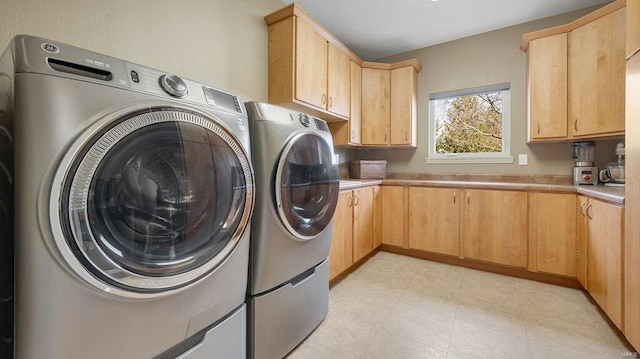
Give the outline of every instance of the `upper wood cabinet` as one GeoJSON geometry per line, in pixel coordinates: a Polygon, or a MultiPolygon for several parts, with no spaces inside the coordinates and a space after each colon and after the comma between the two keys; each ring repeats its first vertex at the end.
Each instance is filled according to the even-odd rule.
{"type": "Polygon", "coordinates": [[[516,191],[481,190],[464,190],[462,199],[461,236],[463,244],[463,256],[466,258],[516,267],[527,268],[528,262],[528,200],[526,192],[516,191]]]}
{"type": "Polygon", "coordinates": [[[529,44],[527,55],[528,105],[529,111],[529,141],[533,142],[562,139],[567,137],[567,34],[563,33],[532,40],[529,44]]]}
{"type": "Polygon", "coordinates": [[[361,145],[378,146],[387,146],[400,147],[417,145],[417,134],[416,130],[417,116],[417,74],[422,68],[414,59],[392,64],[364,63],[362,68],[361,131],[361,145]]]}
{"type": "Polygon", "coordinates": [[[417,118],[417,69],[413,66],[409,65],[391,69],[391,76],[390,137],[390,144],[396,146],[417,146],[417,134],[416,130],[417,118]]]}
{"type": "Polygon", "coordinates": [[[527,70],[528,82],[528,142],[543,142],[618,136],[624,134],[624,76],[625,50],[625,0],[616,0],[568,24],[524,34],[520,48],[528,54],[527,70]]]}
{"type": "Polygon", "coordinates": [[[346,122],[331,122],[329,125],[332,135],[334,145],[349,145],[356,146],[361,144],[361,106],[362,70],[360,66],[353,61],[350,61],[350,111],[349,120],[346,122]]]}
{"type": "Polygon", "coordinates": [[[621,8],[569,32],[568,62],[569,102],[569,129],[571,137],[594,137],[615,135],[624,133],[625,50],[625,9],[621,8]]]}
{"type": "Polygon", "coordinates": [[[329,121],[348,120],[350,108],[350,55],[344,46],[333,38],[322,28],[297,6],[291,5],[278,12],[266,16],[265,20],[269,26],[269,103],[283,104],[317,116],[329,121]]]}
{"type": "Polygon", "coordinates": [[[362,68],[362,104],[361,108],[362,118],[361,136],[363,145],[390,145],[390,122],[391,118],[390,105],[390,71],[387,69],[369,68],[362,68]]]}

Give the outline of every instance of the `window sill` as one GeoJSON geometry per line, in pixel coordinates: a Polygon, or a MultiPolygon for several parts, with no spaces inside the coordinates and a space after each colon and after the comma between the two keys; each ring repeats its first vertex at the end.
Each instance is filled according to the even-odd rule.
{"type": "Polygon", "coordinates": [[[468,157],[460,157],[452,156],[450,157],[428,158],[424,159],[427,164],[510,164],[514,163],[514,156],[500,157],[476,157],[472,158],[468,157]]]}

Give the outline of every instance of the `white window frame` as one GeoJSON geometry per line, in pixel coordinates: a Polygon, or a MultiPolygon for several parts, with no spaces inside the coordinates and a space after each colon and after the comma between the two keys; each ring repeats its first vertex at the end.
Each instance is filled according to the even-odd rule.
{"type": "Polygon", "coordinates": [[[426,163],[431,164],[440,163],[445,164],[458,163],[456,164],[485,163],[509,164],[514,162],[514,158],[510,152],[510,83],[499,84],[472,88],[429,94],[428,149],[426,163]],[[435,136],[436,127],[435,112],[435,101],[450,98],[489,92],[496,92],[501,90],[503,94],[502,105],[502,152],[490,153],[452,153],[448,154],[436,153],[435,148],[436,139],[435,136]]]}

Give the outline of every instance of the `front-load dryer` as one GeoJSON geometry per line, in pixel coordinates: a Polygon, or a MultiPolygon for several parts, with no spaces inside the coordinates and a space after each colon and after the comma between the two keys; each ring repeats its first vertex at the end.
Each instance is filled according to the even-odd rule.
{"type": "Polygon", "coordinates": [[[252,146],[256,184],[256,209],[253,218],[248,295],[249,313],[249,358],[282,358],[316,328],[327,315],[328,307],[328,258],[331,242],[332,218],[336,208],[339,189],[339,169],[335,162],[332,138],[325,121],[300,112],[273,105],[251,101],[246,104],[251,128],[252,146]]]}
{"type": "Polygon", "coordinates": [[[149,68],[52,41],[28,36],[17,36],[0,60],[0,185],[0,254],[14,246],[14,272],[2,265],[1,331],[4,354],[15,348],[15,358],[243,358],[246,352],[246,316],[245,303],[251,218],[255,194],[246,109],[238,96],[149,68]]]}

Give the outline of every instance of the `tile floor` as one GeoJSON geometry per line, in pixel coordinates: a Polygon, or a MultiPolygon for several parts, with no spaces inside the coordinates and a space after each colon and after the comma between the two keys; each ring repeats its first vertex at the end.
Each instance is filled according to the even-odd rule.
{"type": "Polygon", "coordinates": [[[340,358],[492,358],[615,358],[630,357],[632,349],[609,325],[595,305],[582,291],[383,252],[379,252],[357,270],[333,287],[330,291],[329,313],[324,322],[287,358],[294,359],[340,358]]]}

